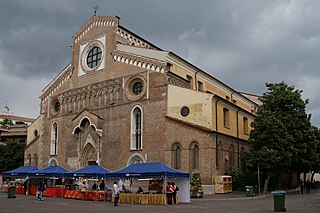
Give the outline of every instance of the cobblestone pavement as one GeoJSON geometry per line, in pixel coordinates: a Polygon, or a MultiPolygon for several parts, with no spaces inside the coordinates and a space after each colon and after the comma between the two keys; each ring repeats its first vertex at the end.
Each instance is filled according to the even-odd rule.
{"type": "MultiPolygon", "coordinates": [[[[203,213],[210,212],[243,212],[247,213],[254,212],[274,212],[274,203],[273,198],[270,194],[257,197],[245,197],[244,193],[235,192],[230,194],[216,195],[210,195],[206,196],[202,199],[191,199],[191,204],[181,204],[173,206],[155,205],[122,204],[115,208],[111,202],[91,201],[84,201],[71,199],[53,198],[47,198],[43,201],[38,201],[35,196],[17,195],[17,198],[8,199],[6,193],[0,193],[0,212],[3,213],[16,212],[49,213],[74,212],[78,213],[87,212],[123,212],[150,212],[154,213],[163,212],[193,212],[191,213],[199,212],[203,213]]],[[[286,196],[286,206],[287,212],[320,212],[320,196],[315,191],[310,194],[302,194],[288,193],[286,196]]]]}

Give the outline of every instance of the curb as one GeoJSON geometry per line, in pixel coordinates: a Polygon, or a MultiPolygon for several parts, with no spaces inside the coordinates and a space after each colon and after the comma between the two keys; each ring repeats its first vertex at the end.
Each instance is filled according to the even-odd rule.
{"type": "Polygon", "coordinates": [[[199,199],[191,199],[192,203],[194,201],[198,202],[196,201],[219,201],[234,200],[247,200],[258,199],[268,197],[268,194],[265,194],[265,195],[250,197],[243,197],[227,198],[213,198],[209,199],[211,198],[199,199]]]}

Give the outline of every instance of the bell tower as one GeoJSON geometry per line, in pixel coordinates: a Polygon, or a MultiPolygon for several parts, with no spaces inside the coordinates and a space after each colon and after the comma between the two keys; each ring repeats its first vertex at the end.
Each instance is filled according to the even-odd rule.
{"type": "Polygon", "coordinates": [[[8,115],[9,113],[9,106],[8,108],[7,103],[3,108],[3,113],[4,115],[8,115]]]}

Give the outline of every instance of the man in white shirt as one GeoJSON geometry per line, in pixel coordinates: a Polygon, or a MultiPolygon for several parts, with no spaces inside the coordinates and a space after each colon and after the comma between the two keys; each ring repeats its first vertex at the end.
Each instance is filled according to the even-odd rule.
{"type": "Polygon", "coordinates": [[[119,188],[116,181],[115,180],[113,185],[112,192],[112,197],[114,197],[114,206],[118,206],[119,196],[120,198],[120,193],[119,188]]]}

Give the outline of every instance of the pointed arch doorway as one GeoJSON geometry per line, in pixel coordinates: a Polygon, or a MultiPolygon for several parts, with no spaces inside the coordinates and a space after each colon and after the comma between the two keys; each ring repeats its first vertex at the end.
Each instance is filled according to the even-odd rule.
{"type": "Polygon", "coordinates": [[[98,160],[97,155],[98,157],[97,151],[93,144],[90,142],[88,142],[84,147],[82,150],[80,161],[80,166],[81,168],[86,166],[89,165],[96,164],[97,160],[98,160]]]}

